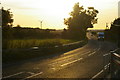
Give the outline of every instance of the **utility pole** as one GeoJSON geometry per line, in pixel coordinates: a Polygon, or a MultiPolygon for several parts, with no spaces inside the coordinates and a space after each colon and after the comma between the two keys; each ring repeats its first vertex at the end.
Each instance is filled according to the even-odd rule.
{"type": "Polygon", "coordinates": [[[41,30],[42,28],[43,19],[42,21],[40,20],[39,19],[41,30]]]}
{"type": "Polygon", "coordinates": [[[109,29],[108,23],[106,23],[106,29],[109,29]]]}

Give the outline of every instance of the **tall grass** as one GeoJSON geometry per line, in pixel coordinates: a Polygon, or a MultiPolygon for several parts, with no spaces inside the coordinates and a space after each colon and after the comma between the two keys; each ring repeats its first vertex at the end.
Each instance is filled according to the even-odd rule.
{"type": "Polygon", "coordinates": [[[73,40],[59,39],[24,39],[20,40],[21,39],[17,40],[3,40],[3,49],[16,49],[25,48],[38,47],[52,47],[53,46],[65,44],[75,42],[73,40]]]}
{"type": "Polygon", "coordinates": [[[74,40],[58,39],[29,39],[25,40],[4,40],[3,43],[4,41],[3,46],[4,48],[2,57],[4,58],[2,60],[4,63],[15,62],[23,60],[30,59],[34,58],[47,56],[55,54],[60,54],[76,48],[81,47],[87,43],[87,41],[84,41],[77,44],[75,44],[68,46],[61,46],[59,45],[70,43],[75,42],[74,40]],[[33,49],[30,47],[39,47],[39,49],[33,49]],[[57,46],[56,45],[60,47],[54,47],[52,46],[57,46]]]}

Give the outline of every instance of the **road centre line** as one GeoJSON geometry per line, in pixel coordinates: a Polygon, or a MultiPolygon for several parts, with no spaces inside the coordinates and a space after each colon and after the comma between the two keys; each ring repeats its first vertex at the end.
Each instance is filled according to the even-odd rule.
{"type": "MultiPolygon", "coordinates": [[[[60,60],[58,60],[56,62],[54,62],[48,65],[53,65],[56,64],[62,61],[66,61],[65,59],[72,57],[72,56],[75,56],[78,55],[77,53],[76,55],[71,55],[60,60]],[[63,59],[64,59],[64,60],[63,59]]],[[[85,55],[91,52],[91,51],[89,51],[85,53],[80,55],[80,56],[85,55]]]]}
{"type": "Polygon", "coordinates": [[[20,80],[24,80],[37,76],[43,73],[44,72],[39,72],[41,73],[37,73],[33,75],[27,77],[23,79],[20,80]]]}
{"type": "Polygon", "coordinates": [[[83,59],[84,58],[79,58],[79,59],[66,63],[61,65],[62,67],[70,64],[74,63],[83,59]]]}
{"type": "MultiPolygon", "coordinates": [[[[72,56],[75,56],[78,55],[77,53],[76,55],[70,55],[64,58],[63,58],[64,60],[61,60],[59,61],[59,59],[55,62],[48,65],[53,65],[65,60],[65,59],[72,57],[72,56]],[[58,62],[59,61],[59,62],[58,62]]],[[[94,49],[94,52],[92,54],[88,54],[91,55],[97,52],[96,51],[98,51],[100,48],[96,48],[96,49],[94,49]]],[[[91,52],[91,51],[89,51],[83,54],[82,54],[79,56],[85,55],[91,52]]]]}
{"type": "MultiPolygon", "coordinates": [[[[54,65],[62,61],[65,61],[65,59],[72,57],[72,56],[75,56],[78,55],[77,53],[76,55],[70,55],[60,60],[59,58],[56,62],[54,62],[48,65],[54,65]],[[64,60],[63,60],[64,59],[64,60]]],[[[93,54],[100,50],[100,48],[96,48],[96,49],[94,49],[94,52],[91,53],[91,54],[88,55],[92,55],[93,54]]],[[[74,60],[74,61],[68,63],[66,63],[62,65],[61,66],[67,65],[76,62],[77,60],[74,60]]],[[[80,56],[85,55],[91,52],[91,51],[89,51],[85,53],[80,55],[80,56]]],[[[79,60],[79,59],[78,59],[79,60]]]]}
{"type": "Polygon", "coordinates": [[[101,49],[99,48],[97,49],[93,52],[90,54],[87,55],[90,56],[94,54],[101,49]]]}
{"type": "Polygon", "coordinates": [[[20,72],[15,74],[14,74],[4,77],[3,78],[3,79],[12,77],[18,75],[22,74],[23,73],[25,72],[20,72]]]}
{"type": "Polygon", "coordinates": [[[87,55],[90,56],[96,53],[98,51],[94,51],[93,53],[87,55]]]}

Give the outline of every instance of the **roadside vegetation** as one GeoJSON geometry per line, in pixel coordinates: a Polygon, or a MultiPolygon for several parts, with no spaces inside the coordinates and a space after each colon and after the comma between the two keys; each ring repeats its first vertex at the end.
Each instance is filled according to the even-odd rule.
{"type": "Polygon", "coordinates": [[[14,21],[12,11],[11,13],[10,9],[6,10],[3,8],[1,10],[3,14],[2,15],[2,40],[3,58],[3,62],[10,62],[19,61],[27,59],[29,59],[37,57],[45,56],[62,53],[77,48],[81,47],[87,43],[87,39],[86,34],[88,28],[93,28],[93,24],[96,24],[97,22],[97,15],[99,12],[93,7],[88,7],[88,9],[84,9],[84,7],[79,5],[79,3],[76,3],[73,7],[73,11],[70,12],[70,17],[64,19],[64,24],[68,26],[68,28],[66,29],[64,28],[63,30],[47,29],[34,28],[26,27],[22,27],[19,25],[13,27],[13,23],[14,21]],[[78,42],[74,44],[73,44],[74,42],[78,42]],[[66,45],[63,45],[64,44],[66,45]]]}
{"type": "Polygon", "coordinates": [[[66,44],[75,42],[75,40],[60,39],[23,39],[19,40],[21,39],[17,39],[15,40],[4,40],[3,43],[3,49],[22,49],[36,47],[40,47],[38,48],[43,47],[50,47],[59,46],[63,44],[66,44]]]}
{"type": "MultiPolygon", "coordinates": [[[[76,41],[74,45],[73,42],[75,41],[67,40],[60,40],[56,39],[58,41],[54,41],[55,39],[51,40],[53,39],[49,40],[40,40],[40,44],[39,41],[37,39],[36,43],[38,41],[38,43],[41,45],[36,48],[35,47],[27,48],[17,48],[7,49],[5,50],[3,49],[2,59],[3,63],[16,62],[23,60],[30,59],[34,58],[45,57],[53,55],[60,55],[68,51],[84,46],[87,42],[87,40],[82,41],[78,41],[76,44],[76,41]],[[72,45],[71,43],[72,41],[72,45]],[[69,43],[71,44],[68,44],[69,43]]],[[[13,43],[11,41],[11,45],[13,45],[14,42],[15,43],[18,43],[14,45],[14,47],[18,46],[20,46],[18,45],[23,42],[24,43],[22,40],[22,42],[20,40],[20,43],[18,42],[17,41],[16,39],[16,42],[13,40],[14,41],[13,43]]],[[[28,40],[28,42],[29,43],[25,43],[28,47],[28,45],[26,44],[29,44],[30,40],[28,40]]],[[[33,45],[32,43],[31,45],[33,45]]]]}
{"type": "Polygon", "coordinates": [[[105,38],[108,42],[109,41],[116,43],[119,48],[120,48],[120,17],[116,19],[115,19],[111,25],[110,29],[106,29],[105,32],[105,38]]]}

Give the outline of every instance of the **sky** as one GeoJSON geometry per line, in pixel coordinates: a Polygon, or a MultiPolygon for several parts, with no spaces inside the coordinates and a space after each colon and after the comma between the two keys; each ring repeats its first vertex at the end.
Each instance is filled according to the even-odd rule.
{"type": "Polygon", "coordinates": [[[69,14],[72,10],[75,3],[79,2],[81,7],[83,5],[85,8],[89,7],[93,7],[99,11],[98,18],[98,23],[94,25],[94,28],[92,29],[105,29],[106,24],[107,22],[110,27],[110,23],[114,21],[115,18],[118,18],[118,3],[120,0],[1,0],[1,6],[5,8],[3,9],[11,9],[11,11],[13,14],[14,23],[13,24],[14,26],[19,25],[23,27],[34,27],[41,28],[40,21],[42,21],[42,28],[45,29],[49,28],[50,29],[60,29],[67,28],[67,25],[64,25],[64,18],[68,18],[69,16],[69,14]]]}

